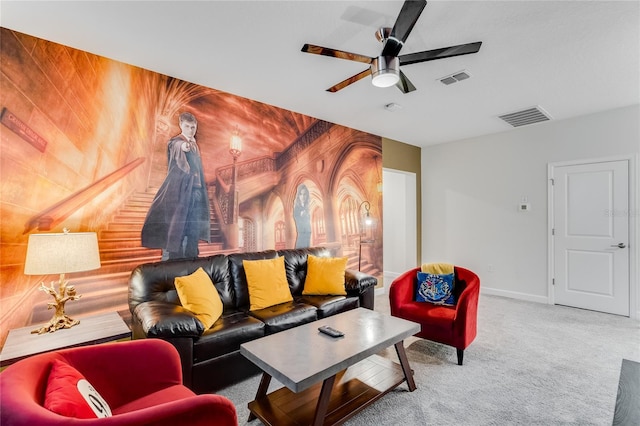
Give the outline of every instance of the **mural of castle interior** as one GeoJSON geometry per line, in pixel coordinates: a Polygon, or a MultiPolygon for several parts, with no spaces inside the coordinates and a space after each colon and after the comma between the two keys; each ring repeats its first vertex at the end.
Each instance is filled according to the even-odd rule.
{"type": "Polygon", "coordinates": [[[3,28],[1,32],[0,153],[1,168],[0,203],[1,236],[0,249],[0,345],[11,328],[48,321],[52,313],[46,309],[47,295],[36,290],[41,280],[48,282],[58,277],[25,276],[23,272],[27,240],[30,233],[59,232],[68,227],[72,232],[98,232],[102,268],[67,276],[82,298],[66,305],[68,315],[77,316],[127,309],[127,278],[135,264],[162,260],[162,249],[142,247],[141,232],[149,207],[168,174],[168,141],[182,132],[177,118],[186,111],[197,118],[196,145],[202,161],[203,184],[209,203],[209,243],[201,239],[197,248],[200,256],[231,252],[327,245],[336,256],[349,256],[348,266],[382,277],[382,219],[381,166],[382,141],[380,137],[153,72],[3,28]]]}

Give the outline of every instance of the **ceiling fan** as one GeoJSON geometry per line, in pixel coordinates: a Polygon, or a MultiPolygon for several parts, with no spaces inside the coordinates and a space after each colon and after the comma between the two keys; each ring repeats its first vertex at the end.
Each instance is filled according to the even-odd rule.
{"type": "Polygon", "coordinates": [[[381,87],[389,87],[395,84],[403,93],[408,93],[417,89],[400,69],[400,66],[463,55],[477,53],[481,46],[482,42],[476,42],[414,53],[398,56],[404,44],[428,1],[420,0],[406,0],[392,29],[384,27],[379,29],[376,33],[376,38],[384,45],[379,57],[371,57],[305,43],[301,50],[303,52],[345,59],[370,64],[369,68],[330,87],[327,91],[336,92],[371,74],[373,86],[381,87]]]}

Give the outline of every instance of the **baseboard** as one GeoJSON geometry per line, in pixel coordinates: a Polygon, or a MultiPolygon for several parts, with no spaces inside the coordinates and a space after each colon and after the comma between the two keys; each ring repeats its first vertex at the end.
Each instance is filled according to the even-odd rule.
{"type": "Polygon", "coordinates": [[[520,300],[534,302],[539,303],[548,304],[548,296],[539,296],[523,293],[493,288],[481,287],[481,294],[500,296],[520,300]]]}
{"type": "Polygon", "coordinates": [[[375,296],[381,295],[386,293],[386,291],[384,287],[380,287],[375,289],[375,296]]]}

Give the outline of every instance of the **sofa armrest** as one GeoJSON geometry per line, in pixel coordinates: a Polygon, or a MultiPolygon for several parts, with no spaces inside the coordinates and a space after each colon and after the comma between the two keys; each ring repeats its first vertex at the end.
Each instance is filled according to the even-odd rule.
{"type": "Polygon", "coordinates": [[[377,284],[377,278],[368,274],[355,270],[347,269],[345,272],[345,288],[348,295],[358,296],[360,301],[360,306],[368,309],[373,310],[375,301],[375,287],[377,284]]]}
{"type": "Polygon", "coordinates": [[[456,275],[457,279],[465,281],[465,287],[459,296],[456,306],[456,312],[454,322],[461,325],[464,324],[464,326],[457,329],[465,330],[465,337],[469,344],[476,335],[477,321],[477,313],[480,288],[480,281],[478,276],[469,270],[456,266],[456,275]]]}
{"type": "Polygon", "coordinates": [[[362,293],[369,288],[377,286],[377,278],[368,274],[355,270],[350,269],[346,269],[345,274],[345,289],[349,292],[355,292],[362,293]]]}
{"type": "Polygon", "coordinates": [[[165,302],[153,301],[141,303],[136,306],[132,315],[132,320],[134,328],[134,338],[144,337],[138,335],[140,331],[145,337],[165,338],[190,337],[199,337],[204,331],[204,326],[191,312],[179,305],[165,302]]]}
{"type": "Polygon", "coordinates": [[[403,306],[414,302],[414,290],[417,273],[422,268],[418,267],[409,270],[394,279],[389,288],[390,311],[392,316],[400,316],[400,311],[402,310],[403,306]]]}

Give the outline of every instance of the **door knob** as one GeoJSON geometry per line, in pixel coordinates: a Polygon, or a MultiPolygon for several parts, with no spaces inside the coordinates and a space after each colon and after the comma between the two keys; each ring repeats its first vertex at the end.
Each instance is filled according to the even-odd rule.
{"type": "Polygon", "coordinates": [[[611,245],[611,247],[615,247],[623,249],[624,248],[626,248],[626,245],[625,244],[621,242],[616,245],[611,245]]]}

